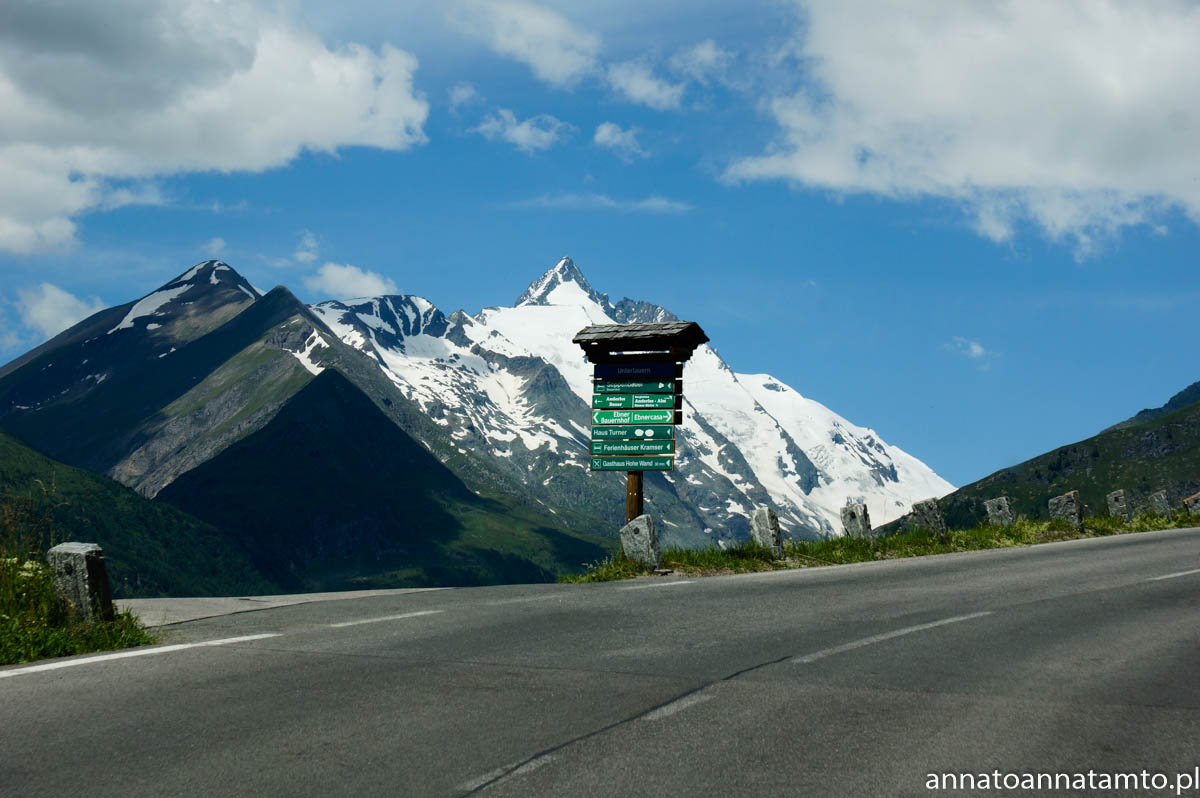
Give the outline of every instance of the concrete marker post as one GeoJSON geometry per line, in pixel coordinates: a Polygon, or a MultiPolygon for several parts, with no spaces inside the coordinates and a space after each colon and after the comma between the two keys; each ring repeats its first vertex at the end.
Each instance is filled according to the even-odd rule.
{"type": "Polygon", "coordinates": [[[1048,503],[1049,515],[1051,519],[1062,519],[1067,521],[1078,531],[1083,531],[1082,510],[1082,505],[1079,492],[1075,489],[1059,496],[1051,498],[1048,503]]]}
{"type": "Polygon", "coordinates": [[[71,605],[75,619],[79,621],[112,621],[114,617],[113,605],[103,552],[99,545],[92,543],[69,542],[57,545],[48,551],[47,557],[56,593],[71,605]]]}
{"type": "Polygon", "coordinates": [[[850,503],[839,510],[845,536],[857,538],[872,538],[873,534],[868,510],[866,503],[850,503]]]}
{"type": "Polygon", "coordinates": [[[1015,522],[1015,515],[1012,510],[1009,497],[1004,496],[984,501],[985,510],[987,514],[988,524],[995,526],[1012,526],[1015,522]]]}
{"type": "Polygon", "coordinates": [[[784,551],[777,513],[771,507],[764,505],[755,508],[751,516],[751,533],[753,541],[759,545],[770,550],[775,559],[784,559],[784,551]]]}

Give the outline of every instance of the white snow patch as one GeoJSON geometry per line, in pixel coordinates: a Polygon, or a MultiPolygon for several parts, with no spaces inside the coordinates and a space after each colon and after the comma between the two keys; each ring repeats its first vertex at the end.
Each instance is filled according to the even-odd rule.
{"type": "Polygon", "coordinates": [[[297,352],[291,352],[309,372],[315,375],[320,374],[325,368],[312,361],[311,356],[313,350],[319,346],[324,347],[330,346],[323,338],[318,331],[313,330],[311,334],[306,341],[304,350],[297,352]]]}
{"type": "Polygon", "coordinates": [[[176,347],[172,346],[169,351],[159,354],[158,357],[160,359],[176,351],[176,347]]]}
{"type": "Polygon", "coordinates": [[[119,324],[107,332],[107,335],[122,329],[131,329],[135,320],[149,315],[157,314],[162,307],[190,289],[190,283],[160,290],[138,301],[119,324]]]}
{"type": "MultiPolygon", "coordinates": [[[[240,284],[236,286],[244,293],[253,301],[256,301],[258,297],[244,286],[240,284]]],[[[263,295],[259,291],[259,296],[263,295]]],[[[255,289],[256,292],[259,289],[255,289]]]]}

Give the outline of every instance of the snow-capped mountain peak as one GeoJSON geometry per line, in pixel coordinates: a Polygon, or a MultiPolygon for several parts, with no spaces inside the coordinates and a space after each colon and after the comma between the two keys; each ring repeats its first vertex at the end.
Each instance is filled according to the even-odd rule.
{"type": "Polygon", "coordinates": [[[532,305],[572,305],[583,299],[602,307],[608,305],[607,296],[599,294],[593,289],[581,271],[570,257],[564,255],[557,264],[532,283],[516,301],[515,306],[532,305]]]}
{"type": "MultiPolygon", "coordinates": [[[[461,454],[478,454],[506,465],[549,504],[559,500],[619,516],[620,502],[603,502],[618,477],[587,471],[587,444],[592,368],[571,338],[580,328],[595,324],[678,320],[658,305],[626,298],[615,305],[593,289],[572,259],[563,257],[524,292],[514,307],[490,307],[473,316],[458,310],[447,319],[428,302],[416,297],[386,297],[320,304],[312,308],[343,341],[373,355],[387,376],[455,441],[461,454]]],[[[803,537],[840,533],[840,508],[849,500],[866,500],[878,524],[899,516],[913,500],[946,493],[953,488],[917,459],[881,441],[874,431],[853,424],[771,376],[736,374],[711,347],[701,346],[685,368],[684,423],[677,433],[676,472],[655,476],[648,497],[652,510],[663,519],[666,537],[684,545],[745,537],[754,505],[772,503],[791,534],[803,537]]]]}
{"type": "Polygon", "coordinates": [[[210,260],[198,264],[133,304],[119,323],[106,332],[110,335],[120,331],[138,328],[151,331],[159,329],[170,322],[191,314],[188,307],[198,303],[211,306],[226,304],[229,292],[236,296],[236,304],[243,304],[247,298],[252,303],[263,295],[230,266],[220,261],[210,260]]]}

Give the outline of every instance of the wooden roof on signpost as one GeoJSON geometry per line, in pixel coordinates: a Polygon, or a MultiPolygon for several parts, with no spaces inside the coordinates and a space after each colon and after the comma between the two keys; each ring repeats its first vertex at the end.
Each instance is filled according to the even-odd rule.
{"type": "Polygon", "coordinates": [[[665,353],[671,360],[684,361],[688,359],[697,346],[710,341],[698,323],[683,321],[676,322],[593,325],[579,331],[571,341],[583,349],[590,361],[595,363],[616,360],[642,359],[641,355],[653,355],[653,359],[663,359],[663,355],[654,353],[665,353]]]}

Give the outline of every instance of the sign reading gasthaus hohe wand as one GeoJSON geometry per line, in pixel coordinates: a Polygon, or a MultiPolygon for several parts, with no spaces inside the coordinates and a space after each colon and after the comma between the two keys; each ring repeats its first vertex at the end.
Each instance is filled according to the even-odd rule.
{"type": "Polygon", "coordinates": [[[626,520],[631,521],[644,513],[643,471],[673,471],[675,450],[674,426],[682,423],[683,366],[697,347],[710,339],[694,321],[648,324],[600,325],[583,329],[573,338],[594,365],[594,381],[591,418],[590,469],[594,471],[627,471],[626,520]]]}

